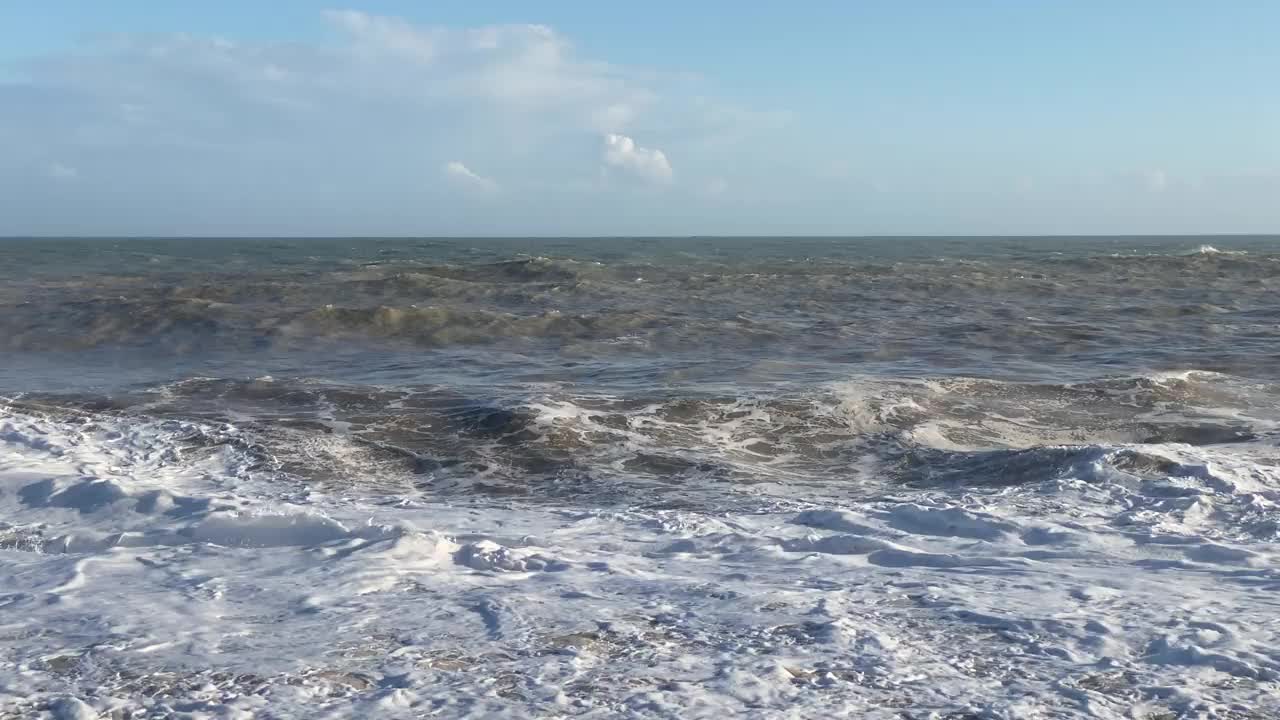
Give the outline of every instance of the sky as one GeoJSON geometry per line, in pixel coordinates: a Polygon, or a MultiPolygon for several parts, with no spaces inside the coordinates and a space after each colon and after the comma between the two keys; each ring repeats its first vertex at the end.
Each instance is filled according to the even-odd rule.
{"type": "Polygon", "coordinates": [[[797,3],[651,0],[645,3],[409,0],[340,4],[295,0],[186,3],[133,0],[0,0],[0,235],[516,235],[885,235],[1280,233],[1280,46],[1280,4],[1271,0],[1196,1],[854,0],[797,3]]]}

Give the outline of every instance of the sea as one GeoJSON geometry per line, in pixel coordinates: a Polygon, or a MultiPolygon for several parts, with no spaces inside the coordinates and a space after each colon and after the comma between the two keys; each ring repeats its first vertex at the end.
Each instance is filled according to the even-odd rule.
{"type": "Polygon", "coordinates": [[[0,718],[838,717],[949,720],[1063,718],[1264,720],[1280,713],[1280,236],[1134,237],[245,238],[0,238],[0,718]]]}

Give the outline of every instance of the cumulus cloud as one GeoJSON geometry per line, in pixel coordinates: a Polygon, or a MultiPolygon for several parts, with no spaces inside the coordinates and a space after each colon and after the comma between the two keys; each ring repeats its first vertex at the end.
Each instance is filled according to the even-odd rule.
{"type": "Polygon", "coordinates": [[[450,181],[459,186],[472,190],[489,193],[496,192],[499,188],[498,184],[490,178],[484,177],[474,172],[461,162],[452,160],[444,165],[443,172],[450,181]]]}
{"type": "Polygon", "coordinates": [[[618,134],[607,134],[604,139],[603,162],[606,168],[617,170],[643,180],[656,183],[670,183],[673,178],[673,170],[664,152],[660,150],[642,147],[636,144],[632,138],[618,134]]]}

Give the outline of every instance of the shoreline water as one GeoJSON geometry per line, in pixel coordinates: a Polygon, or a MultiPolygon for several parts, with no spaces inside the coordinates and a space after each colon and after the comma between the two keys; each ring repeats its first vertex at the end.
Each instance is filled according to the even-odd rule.
{"type": "Polygon", "coordinates": [[[1212,238],[1099,241],[1054,248],[1015,237],[944,242],[771,240],[592,244],[584,240],[458,241],[121,241],[83,258],[33,244],[0,242],[0,668],[0,717],[80,712],[142,717],[421,717],[753,717],[1266,718],[1280,712],[1277,610],[1280,490],[1279,240],[1212,238]]]}

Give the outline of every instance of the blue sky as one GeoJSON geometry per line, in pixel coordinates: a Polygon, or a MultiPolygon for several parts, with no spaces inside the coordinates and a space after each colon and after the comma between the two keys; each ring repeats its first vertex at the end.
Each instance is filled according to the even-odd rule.
{"type": "Polygon", "coordinates": [[[188,3],[47,0],[0,3],[0,234],[240,235],[1023,234],[1280,232],[1280,50],[1280,4],[1272,2],[873,2],[752,3],[655,1],[647,3],[386,1],[345,5],[305,1],[188,3]]]}

